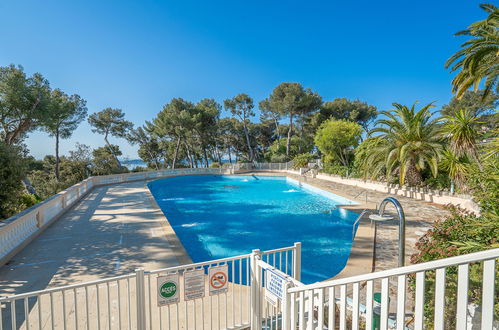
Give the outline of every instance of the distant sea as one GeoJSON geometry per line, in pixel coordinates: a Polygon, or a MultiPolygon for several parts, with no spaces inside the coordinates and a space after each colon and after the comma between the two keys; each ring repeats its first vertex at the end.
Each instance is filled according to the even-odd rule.
{"type": "Polygon", "coordinates": [[[138,166],[145,168],[147,168],[147,163],[146,163],[140,159],[127,159],[125,160],[120,160],[121,164],[131,170],[137,167],[138,166]]]}
{"type": "MultiPolygon", "coordinates": [[[[120,160],[121,164],[126,167],[130,170],[132,170],[138,166],[145,168],[147,168],[147,163],[146,163],[140,159],[126,159],[124,160],[120,160]]],[[[229,163],[229,161],[225,159],[223,159],[222,162],[225,163],[229,163]]]]}

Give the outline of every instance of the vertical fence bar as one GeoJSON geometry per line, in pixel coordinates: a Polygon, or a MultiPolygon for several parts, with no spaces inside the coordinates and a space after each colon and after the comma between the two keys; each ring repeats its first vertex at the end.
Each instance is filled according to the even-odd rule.
{"type": "Polygon", "coordinates": [[[285,283],[283,290],[282,311],[281,313],[282,327],[283,330],[287,330],[292,329],[290,320],[291,320],[290,314],[291,312],[291,303],[290,294],[288,293],[289,283],[285,283]]]}
{"type": "Polygon", "coordinates": [[[400,275],[399,277],[398,275],[397,292],[397,326],[397,330],[404,330],[405,328],[405,311],[406,289],[406,276],[404,275],[400,275]]]}
{"type": "Polygon", "coordinates": [[[305,308],[304,303],[305,305],[304,298],[305,293],[306,292],[303,291],[299,292],[299,312],[298,310],[299,318],[299,329],[304,329],[305,321],[305,308]]]}
{"type": "MultiPolygon", "coordinates": [[[[11,300],[10,304],[11,306],[11,315],[12,329],[17,329],[16,312],[16,308],[15,304],[16,302],[15,300],[11,300]]],[[[52,317],[53,319],[53,315],[52,313],[52,317]]]]}
{"type": "Polygon", "coordinates": [[[381,279],[381,308],[380,325],[380,329],[382,330],[386,330],[388,329],[388,325],[389,297],[389,279],[388,277],[381,279]]]}
{"type": "Polygon", "coordinates": [[[96,305],[97,311],[97,325],[99,329],[101,328],[100,315],[100,302],[99,285],[97,284],[95,285],[97,294],[96,297],[97,301],[96,305]]]}
{"type": "Polygon", "coordinates": [[[444,330],[444,326],[445,294],[445,280],[446,268],[440,268],[436,270],[435,293],[435,302],[434,325],[434,330],[444,330]]]}
{"type": "Polygon", "coordinates": [[[49,295],[50,299],[50,307],[51,325],[53,329],[55,327],[54,316],[54,312],[53,299],[53,295],[52,291],[49,295]]]}
{"type": "Polygon", "coordinates": [[[88,293],[88,288],[89,287],[85,286],[85,296],[86,314],[86,329],[89,330],[90,327],[89,326],[90,319],[89,314],[89,310],[88,293]]]}
{"type": "Polygon", "coordinates": [[[484,261],[483,265],[482,294],[482,329],[493,329],[494,311],[495,284],[495,259],[484,261]]]}
{"type": "MultiPolygon", "coordinates": [[[[231,262],[232,268],[232,326],[234,327],[236,323],[235,318],[235,294],[236,290],[235,285],[236,285],[235,274],[235,270],[236,260],[232,260],[232,264],[231,262]]],[[[240,283],[241,285],[243,284],[241,283],[240,283]]]]}
{"type": "Polygon", "coordinates": [[[346,285],[341,285],[340,288],[340,330],[346,330],[346,285]]]}
{"type": "Polygon", "coordinates": [[[30,329],[29,318],[29,311],[28,302],[29,298],[27,297],[25,298],[24,299],[24,312],[25,318],[26,330],[28,330],[30,329]]]}
{"type": "Polygon", "coordinates": [[[110,287],[109,282],[106,282],[107,295],[107,299],[108,315],[108,320],[109,330],[111,330],[111,304],[110,291],[110,287]]]}
{"type": "MultiPolygon", "coordinates": [[[[3,323],[3,316],[2,307],[0,303],[0,330],[4,330],[3,323]]],[[[39,324],[39,329],[41,329],[41,327],[39,324]]],[[[41,322],[38,323],[41,324],[41,322]]]]}
{"type": "Polygon", "coordinates": [[[290,318],[289,329],[296,329],[297,320],[296,319],[297,312],[296,309],[296,295],[295,293],[291,293],[290,300],[290,318]]]}
{"type": "Polygon", "coordinates": [[[324,325],[324,288],[320,288],[318,294],[318,327],[319,329],[323,329],[324,325]]]}
{"type": "Polygon", "coordinates": [[[260,275],[261,271],[259,266],[257,265],[257,261],[259,258],[260,250],[256,249],[252,251],[250,258],[251,260],[251,278],[250,293],[251,307],[250,312],[251,328],[254,329],[261,327],[261,317],[259,299],[260,301],[260,275]]]}
{"type": "Polygon", "coordinates": [[[425,272],[417,272],[416,275],[416,283],[415,306],[415,317],[414,315],[415,323],[414,330],[423,330],[424,320],[424,303],[425,299],[424,295],[425,291],[425,272]]]}
{"type": "Polygon", "coordinates": [[[295,244],[294,242],[293,261],[293,276],[296,280],[301,281],[301,242],[296,242],[295,244]]]}
{"type": "MultiPolygon", "coordinates": [[[[38,328],[41,329],[42,329],[42,318],[41,301],[41,295],[37,295],[38,315],[38,328]]],[[[1,318],[1,313],[0,314],[0,320],[1,318]]],[[[0,310],[1,311],[1,307],[0,310]]]]}
{"type": "Polygon", "coordinates": [[[119,329],[122,329],[122,316],[121,299],[121,281],[119,280],[117,281],[118,299],[118,323],[119,329]]]}
{"type": "Polygon", "coordinates": [[[62,301],[63,317],[63,328],[66,329],[66,306],[65,295],[65,291],[63,290],[61,291],[62,297],[62,301]]]}
{"type": "Polygon", "coordinates": [[[368,280],[366,286],[366,329],[372,329],[373,311],[373,280],[368,280]]]}
{"type": "Polygon", "coordinates": [[[308,309],[307,307],[308,313],[308,317],[307,328],[308,330],[312,330],[313,329],[314,319],[314,290],[312,289],[310,290],[308,290],[308,309]]]}
{"type": "Polygon", "coordinates": [[[358,282],[353,284],[353,298],[352,319],[352,329],[354,330],[358,330],[359,328],[359,295],[360,287],[359,289],[359,284],[358,282]]]}
{"type": "Polygon", "coordinates": [[[334,330],[335,328],[335,314],[336,310],[335,291],[335,287],[330,287],[329,290],[329,296],[328,315],[328,329],[330,330],[334,330]]]}
{"type": "MultiPolygon", "coordinates": [[[[131,303],[131,295],[130,282],[130,278],[127,278],[127,286],[128,300],[127,304],[128,308],[128,328],[132,330],[132,326],[131,321],[132,323],[131,314],[131,308],[132,310],[131,303]]],[[[137,292],[136,293],[137,295],[137,292]]]]}
{"type": "MultiPolygon", "coordinates": [[[[147,275],[148,283],[148,287],[147,285],[148,290],[146,291],[144,289],[144,294],[146,292],[148,293],[148,298],[149,316],[149,329],[152,329],[152,305],[151,282],[151,274],[149,274],[147,275]]],[[[145,289],[145,274],[144,276],[144,287],[145,289]]]]}
{"type": "MultiPolygon", "coordinates": [[[[145,290],[144,271],[143,267],[135,270],[136,276],[136,297],[137,319],[137,330],[146,330],[146,321],[145,298],[145,290]]],[[[134,328],[131,325],[130,328],[134,328]]]]}
{"type": "Polygon", "coordinates": [[[469,268],[469,264],[463,264],[458,267],[457,301],[456,320],[456,329],[466,329],[467,325],[467,318],[468,296],[468,284],[469,268]]]}
{"type": "MultiPolygon", "coordinates": [[[[242,324],[243,322],[243,270],[242,266],[243,262],[243,259],[240,259],[239,262],[239,273],[240,285],[239,289],[240,311],[240,323],[238,324],[242,324]]],[[[249,289],[249,280],[247,277],[247,283],[246,283],[249,289]]],[[[247,293],[250,295],[250,292],[247,293]]]]}

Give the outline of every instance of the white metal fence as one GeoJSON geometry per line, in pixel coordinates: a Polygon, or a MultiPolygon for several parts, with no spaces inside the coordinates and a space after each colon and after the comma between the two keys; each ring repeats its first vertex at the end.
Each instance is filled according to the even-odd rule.
{"type": "Polygon", "coordinates": [[[418,329],[477,329],[492,330],[498,327],[497,312],[494,307],[499,301],[499,295],[497,286],[499,270],[496,261],[499,256],[499,248],[491,250],[454,257],[368,274],[307,285],[296,284],[294,280],[285,290],[282,309],[282,329],[324,329],[418,329]],[[470,309],[481,312],[481,316],[470,315],[470,309]],[[373,293],[379,290],[378,303],[374,301],[373,293]]]}
{"type": "Polygon", "coordinates": [[[290,162],[284,163],[242,163],[228,164],[224,164],[224,167],[227,167],[233,169],[234,171],[249,170],[265,170],[280,171],[284,171],[293,169],[293,163],[291,160],[290,162]]]}
{"type": "Polygon", "coordinates": [[[240,256],[150,271],[139,269],[134,273],[116,277],[0,298],[0,329],[216,329],[390,329],[497,329],[497,317],[493,309],[499,298],[497,285],[499,249],[491,250],[374,273],[306,285],[300,282],[301,244],[296,243],[291,247],[261,252],[257,250],[240,256]],[[158,307],[158,276],[178,276],[179,299],[164,306],[158,307]],[[205,285],[210,283],[210,270],[225,265],[228,285],[226,291],[211,296],[205,285]],[[203,276],[203,295],[185,299],[185,275],[194,270],[200,270],[203,276]],[[272,281],[269,277],[270,272],[283,283],[275,301],[269,293],[272,281]],[[470,316],[471,307],[482,313],[470,316]],[[377,299],[374,291],[379,291],[377,299]]]}
{"type": "MultiPolygon", "coordinates": [[[[115,329],[233,329],[246,328],[250,326],[252,294],[251,286],[255,284],[252,274],[252,262],[255,252],[251,254],[150,271],[139,269],[134,273],[95,281],[15,295],[8,297],[0,298],[0,329],[115,329]],[[184,277],[187,271],[202,270],[204,286],[210,281],[207,275],[212,267],[227,266],[227,291],[212,296],[205,287],[203,296],[185,300],[185,286],[184,277]],[[179,301],[158,307],[158,276],[171,275],[178,276],[179,292],[179,301]]],[[[284,272],[298,276],[301,254],[301,244],[296,242],[295,246],[262,252],[258,254],[276,262],[276,267],[284,272]]]]}

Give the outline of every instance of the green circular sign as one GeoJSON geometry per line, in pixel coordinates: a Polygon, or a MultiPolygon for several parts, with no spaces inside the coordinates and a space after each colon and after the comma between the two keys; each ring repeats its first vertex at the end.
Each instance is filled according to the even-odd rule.
{"type": "Polygon", "coordinates": [[[177,285],[175,282],[169,281],[171,282],[166,282],[161,285],[159,292],[162,298],[170,298],[174,296],[176,294],[177,290],[177,285]]]}

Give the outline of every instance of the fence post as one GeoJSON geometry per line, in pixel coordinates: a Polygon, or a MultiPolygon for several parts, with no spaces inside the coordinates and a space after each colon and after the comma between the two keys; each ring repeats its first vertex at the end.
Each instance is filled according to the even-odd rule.
{"type": "Polygon", "coordinates": [[[139,268],[135,270],[136,274],[136,295],[137,317],[137,330],[146,330],[146,325],[145,294],[145,289],[144,272],[144,268],[139,268]]]}
{"type": "Polygon", "coordinates": [[[290,315],[291,309],[291,303],[293,303],[290,298],[290,294],[288,292],[289,287],[291,283],[287,281],[283,289],[283,295],[282,308],[281,306],[282,312],[282,329],[285,330],[292,329],[296,328],[292,326],[290,321],[291,321],[290,315]]]}
{"type": "Polygon", "coordinates": [[[261,283],[260,279],[261,273],[260,267],[258,266],[257,262],[260,258],[260,249],[256,249],[252,251],[250,256],[251,260],[251,270],[250,274],[251,278],[250,287],[251,306],[250,309],[250,321],[251,329],[257,329],[261,328],[262,320],[261,322],[260,303],[260,291],[261,283]]]}
{"type": "Polygon", "coordinates": [[[301,281],[301,242],[295,242],[294,245],[293,264],[293,276],[296,280],[301,281]]]}

